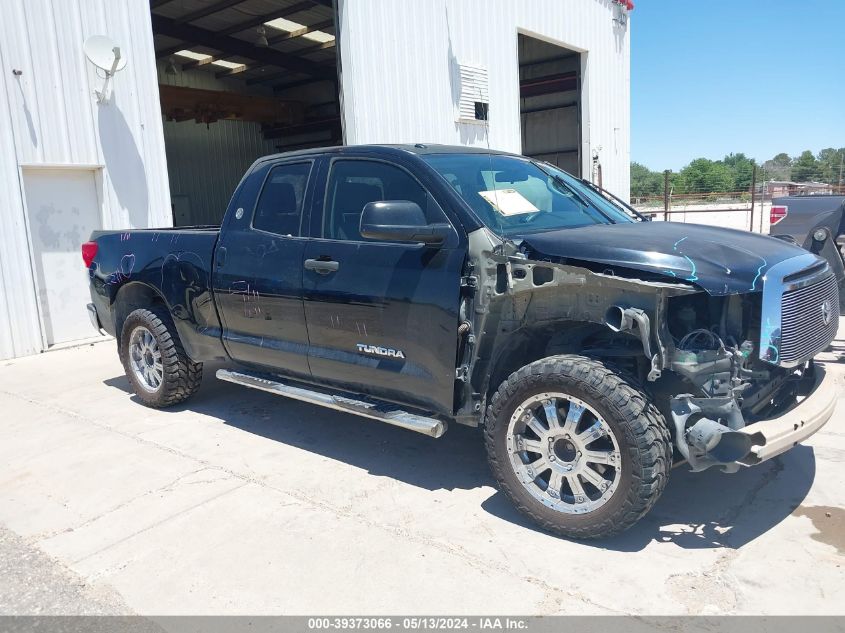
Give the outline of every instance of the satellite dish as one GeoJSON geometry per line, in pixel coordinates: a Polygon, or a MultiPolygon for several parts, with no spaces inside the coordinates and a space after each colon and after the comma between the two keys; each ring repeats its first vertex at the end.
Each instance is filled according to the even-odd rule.
{"type": "Polygon", "coordinates": [[[102,91],[95,91],[99,104],[107,99],[107,88],[111,77],[126,66],[127,61],[125,57],[122,57],[120,48],[110,38],[100,35],[93,35],[86,40],[82,48],[88,60],[98,68],[105,71],[105,79],[102,91]]]}
{"type": "Polygon", "coordinates": [[[126,66],[126,59],[120,55],[120,49],[110,38],[100,35],[93,35],[86,40],[83,47],[87,59],[96,66],[109,74],[113,74],[126,66]]]}

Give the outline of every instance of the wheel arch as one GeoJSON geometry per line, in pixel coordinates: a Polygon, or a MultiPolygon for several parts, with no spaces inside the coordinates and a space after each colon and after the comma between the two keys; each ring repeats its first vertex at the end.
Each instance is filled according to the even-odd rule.
{"type": "MultiPolygon", "coordinates": [[[[490,396],[509,375],[524,366],[548,356],[570,353],[581,353],[586,340],[597,335],[612,334],[605,324],[587,321],[565,320],[556,320],[547,322],[537,323],[498,335],[494,347],[496,351],[477,382],[478,391],[489,401],[490,396]]],[[[623,340],[637,340],[633,337],[626,335],[623,340]]]]}
{"type": "Polygon", "coordinates": [[[170,311],[170,307],[161,293],[155,288],[142,282],[134,281],[125,284],[118,290],[112,303],[111,311],[115,329],[115,337],[120,345],[123,325],[128,315],[136,309],[147,308],[159,305],[170,311]]]}

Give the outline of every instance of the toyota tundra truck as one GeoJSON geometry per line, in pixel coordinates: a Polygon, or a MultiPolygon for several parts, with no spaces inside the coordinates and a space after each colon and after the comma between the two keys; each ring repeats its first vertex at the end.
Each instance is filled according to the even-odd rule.
{"type": "Polygon", "coordinates": [[[543,161],[489,150],[419,144],[325,148],[274,155],[257,160],[238,184],[220,226],[95,232],[81,250],[90,275],[92,324],[116,337],[120,359],[136,396],[148,407],[168,407],[189,399],[200,386],[204,361],[225,361],[216,378],[388,423],[439,438],[451,423],[480,427],[495,480],[517,508],[545,529],[570,538],[604,538],[630,527],[649,511],[664,490],[672,465],[732,472],[770,460],[815,433],[833,415],[837,385],[812,358],[831,344],[837,332],[838,278],[824,259],[785,241],[741,231],[691,224],[647,221],[618,198],[543,161]]]}

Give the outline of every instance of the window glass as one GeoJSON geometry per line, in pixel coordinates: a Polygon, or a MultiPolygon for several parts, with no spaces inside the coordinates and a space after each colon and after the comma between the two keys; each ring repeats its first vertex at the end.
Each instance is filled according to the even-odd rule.
{"type": "Polygon", "coordinates": [[[361,214],[365,205],[370,202],[388,200],[397,200],[410,201],[417,203],[426,215],[429,222],[438,222],[445,221],[437,208],[438,217],[433,220],[428,216],[436,212],[427,203],[427,193],[419,183],[404,170],[386,163],[362,160],[340,160],[333,163],[328,184],[324,217],[323,236],[332,239],[359,241],[363,240],[359,231],[361,214]]]}
{"type": "Polygon", "coordinates": [[[311,163],[298,163],[273,166],[258,200],[253,221],[253,228],[282,235],[300,236],[300,220],[302,213],[303,204],[311,163]]]}
{"type": "Polygon", "coordinates": [[[515,236],[531,232],[598,224],[605,224],[635,221],[623,211],[566,173],[550,165],[537,163],[524,158],[494,154],[450,154],[428,154],[422,157],[441,175],[469,205],[484,224],[501,235],[515,236]]]}

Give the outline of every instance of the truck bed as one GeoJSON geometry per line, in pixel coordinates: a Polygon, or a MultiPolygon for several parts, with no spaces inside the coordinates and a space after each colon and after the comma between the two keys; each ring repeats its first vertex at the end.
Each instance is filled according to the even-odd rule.
{"type": "Polygon", "coordinates": [[[170,232],[193,231],[219,231],[221,225],[187,225],[176,227],[163,227],[145,228],[131,229],[127,231],[101,230],[92,232],[91,236],[92,240],[97,237],[104,235],[117,233],[117,234],[129,232],[129,233],[170,232]]]}
{"type": "Polygon", "coordinates": [[[99,247],[89,270],[92,299],[104,329],[115,336],[132,307],[149,305],[150,296],[162,297],[188,353],[194,357],[225,357],[220,338],[220,324],[214,304],[212,286],[212,264],[220,227],[208,225],[119,231],[94,231],[90,238],[99,247]],[[138,299],[129,301],[125,309],[113,310],[117,294],[138,299]]]}

